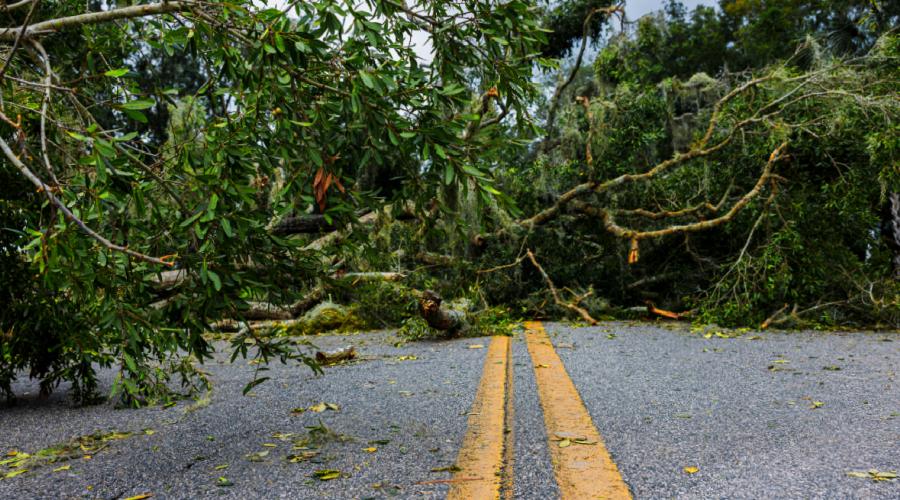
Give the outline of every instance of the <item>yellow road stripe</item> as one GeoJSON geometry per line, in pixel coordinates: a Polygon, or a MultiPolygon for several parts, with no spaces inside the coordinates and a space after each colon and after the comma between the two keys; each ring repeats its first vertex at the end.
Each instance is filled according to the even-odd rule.
{"type": "Polygon", "coordinates": [[[492,339],[485,360],[481,381],[468,420],[468,427],[456,463],[460,470],[454,473],[447,499],[497,499],[500,495],[501,485],[508,484],[508,471],[504,466],[505,450],[510,448],[505,445],[506,431],[510,425],[507,407],[511,392],[510,337],[498,336],[492,339]]]}
{"type": "Polygon", "coordinates": [[[506,360],[506,389],[505,394],[506,402],[505,409],[504,442],[504,460],[502,478],[502,489],[504,500],[512,500],[514,491],[513,481],[514,447],[514,392],[512,354],[512,342],[510,338],[506,336],[508,346],[506,360]]]}
{"type": "Polygon", "coordinates": [[[526,322],[525,338],[534,368],[537,386],[549,440],[551,458],[561,497],[565,499],[631,499],[630,492],[604,445],[574,385],[540,322],[526,322]],[[564,439],[568,440],[563,448],[559,445],[564,439]]]}

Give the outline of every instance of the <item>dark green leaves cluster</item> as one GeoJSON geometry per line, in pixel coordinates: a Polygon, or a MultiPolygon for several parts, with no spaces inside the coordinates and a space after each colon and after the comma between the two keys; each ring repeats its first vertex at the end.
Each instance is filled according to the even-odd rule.
{"type": "MultiPolygon", "coordinates": [[[[90,229],[130,250],[176,263],[172,270],[113,251],[83,233],[24,182],[7,162],[0,172],[8,180],[0,188],[0,253],[5,299],[0,318],[0,388],[8,392],[12,379],[29,369],[49,387],[63,379],[91,383],[94,365],[119,365],[118,384],[130,402],[145,402],[163,393],[173,357],[185,358],[174,367],[186,375],[196,374],[192,362],[209,357],[213,346],[202,334],[211,321],[225,317],[239,319],[251,300],[289,304],[329,270],[324,259],[298,240],[275,237],[267,229],[282,216],[314,209],[339,224],[395,198],[427,202],[444,183],[473,181],[480,193],[496,193],[488,169],[502,144],[497,121],[515,115],[515,127],[528,129],[532,61],[545,37],[532,4],[522,0],[501,3],[477,0],[461,3],[321,0],[260,8],[258,2],[186,2],[183,12],[74,27],[43,39],[54,74],[47,114],[48,154],[40,154],[42,88],[21,83],[45,78],[28,47],[17,53],[2,87],[6,115],[21,113],[26,163],[90,229]],[[331,174],[323,192],[315,192],[317,175],[331,174]]],[[[309,360],[290,343],[245,334],[234,340],[238,353],[266,358],[309,360]]],[[[58,2],[40,13],[42,20],[83,12],[84,2],[58,2]]],[[[12,136],[9,123],[1,125],[3,136],[12,136]]],[[[95,5],[91,9],[108,10],[114,5],[95,5]]]]}

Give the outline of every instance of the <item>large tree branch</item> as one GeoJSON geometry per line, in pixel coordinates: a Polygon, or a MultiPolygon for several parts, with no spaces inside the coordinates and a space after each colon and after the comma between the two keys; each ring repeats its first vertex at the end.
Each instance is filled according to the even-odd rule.
{"type": "Polygon", "coordinates": [[[753,188],[737,201],[728,212],[717,218],[686,224],[670,226],[662,229],[646,231],[627,229],[617,225],[610,211],[604,211],[604,224],[606,229],[617,236],[634,240],[656,238],[670,234],[703,231],[723,224],[731,220],[748,204],[760,194],[765,185],[769,181],[774,163],[782,158],[782,153],[789,143],[785,141],[772,152],[761,174],[753,188]]]}
{"type": "Polygon", "coordinates": [[[603,182],[589,181],[578,185],[561,195],[554,204],[529,218],[519,221],[519,225],[527,229],[532,229],[535,225],[540,225],[554,219],[567,204],[579,197],[591,193],[601,193],[625,184],[640,181],[648,181],[668,170],[692,160],[710,155],[721,150],[731,142],[738,131],[751,124],[759,122],[763,119],[756,114],[735,124],[721,141],[711,146],[708,145],[719,122],[723,107],[730,101],[747,90],[775,77],[773,73],[765,76],[753,79],[737,87],[724,96],[715,104],[705,132],[702,138],[685,153],[677,153],[672,157],[656,165],[643,173],[621,175],[603,182]]]}
{"type": "MultiPolygon", "coordinates": [[[[586,310],[575,303],[566,302],[561,298],[555,285],[543,268],[537,261],[532,251],[529,248],[525,254],[544,279],[547,284],[555,303],[560,306],[567,308],[577,313],[589,324],[594,325],[598,323],[586,310]]],[[[576,302],[581,302],[587,295],[576,298],[576,302]]]]}
{"type": "Polygon", "coordinates": [[[785,141],[772,152],[761,174],[753,188],[745,194],[730,208],[728,212],[719,217],[687,224],[675,225],[660,229],[643,231],[620,226],[616,221],[611,210],[597,207],[584,203],[577,203],[576,208],[583,213],[601,218],[606,229],[617,237],[629,239],[635,242],[642,239],[656,238],[672,234],[703,231],[723,224],[731,220],[748,204],[761,193],[766,183],[771,179],[773,165],[783,157],[783,153],[789,142],[785,141]]]}
{"type": "Polygon", "coordinates": [[[656,212],[640,208],[632,209],[618,209],[614,210],[614,214],[628,216],[638,216],[653,220],[659,220],[669,218],[676,218],[680,217],[693,216],[700,212],[705,210],[708,214],[715,214],[723,207],[729,196],[732,186],[729,186],[718,203],[714,205],[708,201],[704,201],[687,208],[672,210],[661,210],[656,212]]]}
{"type": "Polygon", "coordinates": [[[12,41],[19,37],[31,38],[69,28],[93,24],[97,24],[116,20],[152,16],[168,13],[187,10],[196,3],[192,1],[173,1],[131,6],[98,12],[93,12],[60,18],[43,21],[29,26],[22,26],[14,28],[8,28],[0,30],[0,40],[12,41]]]}
{"type": "Polygon", "coordinates": [[[33,3],[37,0],[21,0],[21,1],[9,4],[0,5],[0,12],[9,12],[28,5],[33,3]]]}
{"type": "Polygon", "coordinates": [[[49,106],[51,101],[52,95],[51,87],[53,75],[51,64],[47,53],[42,44],[36,40],[32,40],[32,44],[37,51],[44,65],[45,76],[44,80],[45,86],[45,91],[42,102],[40,120],[40,129],[41,153],[45,167],[53,182],[56,186],[60,185],[54,169],[50,160],[46,128],[47,115],[49,111],[49,106]]]}

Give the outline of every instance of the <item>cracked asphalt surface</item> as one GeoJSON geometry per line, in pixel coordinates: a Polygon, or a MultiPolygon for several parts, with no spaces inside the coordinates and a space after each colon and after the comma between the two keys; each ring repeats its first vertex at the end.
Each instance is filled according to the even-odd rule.
{"type": "MultiPolygon", "coordinates": [[[[81,458],[37,468],[0,482],[0,498],[122,498],[151,492],[154,498],[400,498],[445,497],[451,473],[444,470],[455,462],[480,377],[489,338],[410,343],[397,347],[391,331],[346,336],[319,336],[312,340],[325,350],[355,344],[362,360],[329,368],[318,377],[301,365],[271,365],[271,380],[253,389],[251,397],[240,394],[256,367],[241,359],[228,364],[226,353],[206,365],[215,386],[208,400],[185,400],[170,408],[115,409],[112,403],[78,409],[70,404],[63,386],[47,399],[37,399],[37,383],[25,380],[14,385],[20,404],[0,410],[0,453],[18,450],[31,453],[94,432],[135,432],[131,437],[110,442],[88,460],[81,458]],[[319,455],[294,464],[285,457],[308,450],[294,450],[294,443],[319,425],[331,430],[320,442],[304,443],[319,455]],[[292,412],[321,402],[337,404],[340,410],[292,412]],[[339,478],[320,482],[312,473],[324,469],[341,471],[339,478]],[[218,485],[223,476],[231,486],[218,485]]],[[[895,333],[749,332],[737,338],[707,337],[682,325],[611,323],[585,329],[550,323],[545,326],[601,435],[636,498],[900,498],[900,480],[879,482],[846,476],[850,470],[900,470],[900,392],[895,375],[900,365],[900,336],[895,333]],[[686,465],[700,468],[696,474],[684,473],[686,465]]],[[[553,498],[558,496],[531,361],[520,337],[513,344],[514,393],[513,472],[515,498],[553,498]]],[[[108,388],[114,373],[104,372],[101,378],[108,388]]]]}

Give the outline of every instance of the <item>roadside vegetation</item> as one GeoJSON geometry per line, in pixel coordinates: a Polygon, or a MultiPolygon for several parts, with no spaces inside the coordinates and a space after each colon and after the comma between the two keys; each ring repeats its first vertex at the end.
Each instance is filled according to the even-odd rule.
{"type": "Polygon", "coordinates": [[[419,1],[201,2],[122,3],[25,0],[5,7],[0,80],[0,391],[9,396],[16,376],[38,377],[45,393],[67,380],[82,404],[97,399],[97,367],[118,369],[115,393],[128,405],[146,404],[168,397],[174,377],[189,388],[205,385],[200,363],[210,358],[216,339],[228,341],[234,355],[319,366],[296,335],[395,327],[409,340],[452,335],[508,334],[521,318],[567,318],[582,322],[650,315],[735,327],[896,328],[900,325],[900,63],[900,8],[895,3],[859,1],[727,0],[691,11],[671,0],[657,14],[627,21],[623,5],[600,0],[419,1]]]}

